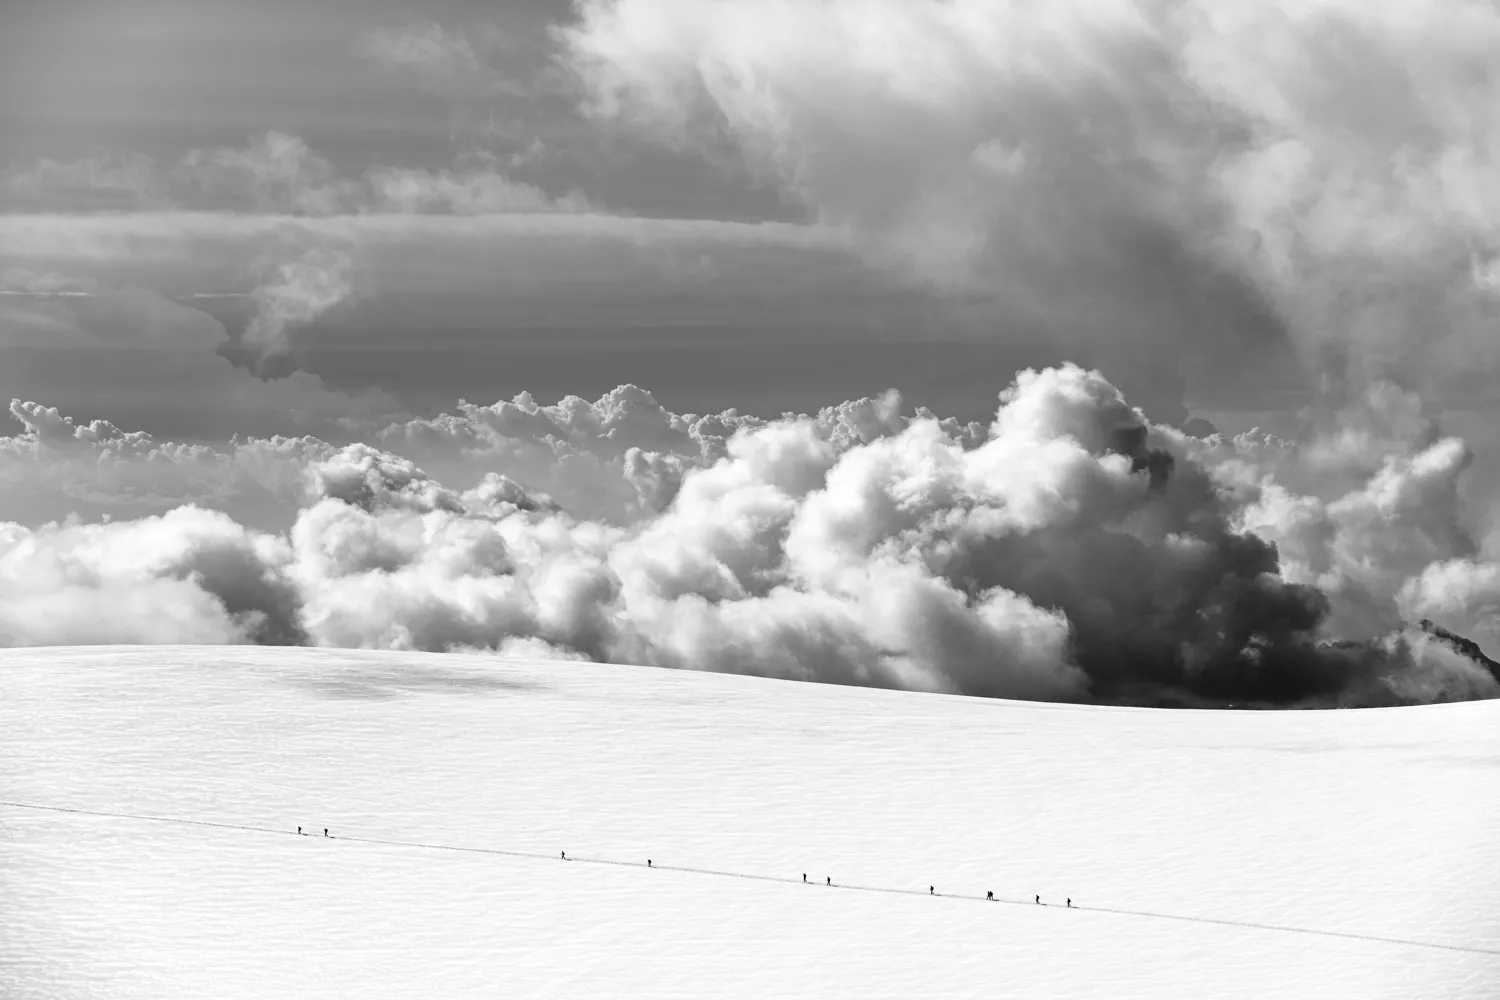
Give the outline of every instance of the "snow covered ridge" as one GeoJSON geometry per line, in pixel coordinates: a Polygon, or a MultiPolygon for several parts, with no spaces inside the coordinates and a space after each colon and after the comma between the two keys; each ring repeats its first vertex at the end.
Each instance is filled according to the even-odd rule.
{"type": "MultiPolygon", "coordinates": [[[[1098,373],[1070,366],[1018,374],[988,428],[902,412],[894,395],[773,421],[672,415],[635,387],[546,409],[524,399],[384,433],[382,443],[440,457],[499,463],[466,489],[443,484],[409,457],[371,446],[279,441],[277,455],[300,454],[307,495],[285,535],[249,529],[224,513],[187,505],[134,521],[0,527],[0,630],[5,645],[193,642],[501,652],[1027,700],[1211,707],[1354,707],[1480,699],[1500,694],[1481,647],[1499,641],[1500,565],[1487,559],[1467,528],[1458,487],[1470,453],[1423,418],[1416,400],[1381,385],[1301,447],[1259,435],[1197,438],[1150,422],[1098,373]],[[610,475],[636,498],[607,512],[596,501],[610,475]],[[1422,617],[1453,631],[1447,636],[1400,626],[1422,617]]],[[[49,433],[87,451],[119,435],[93,426],[49,433]]]]}
{"type": "Polygon", "coordinates": [[[187,647],[56,648],[0,650],[0,799],[107,815],[1,807],[0,997],[90,1000],[348,997],[839,997],[1254,998],[1275,997],[1492,999],[1500,973],[1500,785],[1489,779],[1500,752],[1500,701],[1353,712],[1173,712],[957,697],[637,667],[385,651],[187,647]]]}

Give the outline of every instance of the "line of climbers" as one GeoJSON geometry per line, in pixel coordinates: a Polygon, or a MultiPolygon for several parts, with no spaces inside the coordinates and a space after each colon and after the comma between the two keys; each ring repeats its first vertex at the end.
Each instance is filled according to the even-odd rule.
{"type": "MultiPolygon", "coordinates": [[[[993,891],[987,891],[986,896],[986,900],[993,901],[994,897],[993,891]]],[[[566,851],[561,851],[560,856],[561,860],[567,861],[566,851]]],[[[825,878],[825,884],[831,887],[831,875],[825,878]]],[[[935,895],[935,886],[929,885],[929,894],[935,895]]],[[[1041,905],[1040,894],[1034,896],[1035,903],[1041,905]]],[[[647,867],[654,867],[652,859],[647,859],[646,863],[647,867]]],[[[1071,897],[1066,898],[1066,907],[1071,908],[1071,897]]],[[[807,883],[808,879],[806,873],[802,873],[802,882],[807,883]]],[[[299,826],[299,833],[302,831],[299,826]]],[[[325,829],[325,835],[328,833],[325,829]]]]}
{"type": "MultiPolygon", "coordinates": [[[[985,900],[994,901],[993,891],[987,891],[985,900]]],[[[1040,906],[1041,903],[1040,894],[1036,894],[1033,901],[1040,906]]],[[[566,850],[560,852],[560,860],[567,860],[566,850]]],[[[825,884],[831,887],[831,875],[825,878],[825,884]]],[[[936,895],[934,886],[929,885],[929,894],[936,895]]],[[[647,859],[646,863],[647,867],[654,867],[652,859],[647,859]]],[[[301,826],[297,826],[298,835],[305,835],[301,826]]],[[[1066,899],[1066,907],[1071,908],[1071,897],[1066,899]]],[[[330,837],[328,829],[324,827],[323,836],[330,837]]],[[[807,883],[806,873],[802,873],[802,882],[807,883]]]]}
{"type": "MultiPolygon", "coordinates": [[[[986,900],[993,901],[994,896],[992,891],[987,891],[986,900]]],[[[560,860],[567,860],[566,850],[560,852],[560,860]]],[[[1040,894],[1034,896],[1034,903],[1041,904],[1040,894]]],[[[831,887],[831,875],[825,878],[825,884],[831,887]]],[[[929,885],[929,894],[936,895],[934,886],[929,885]]],[[[647,859],[646,863],[647,867],[654,867],[652,859],[647,859]]],[[[297,826],[298,835],[305,835],[301,826],[297,826]]],[[[802,882],[807,883],[807,874],[802,872],[802,882]]],[[[1071,909],[1071,898],[1066,898],[1066,906],[1071,909]]],[[[328,829],[324,827],[323,836],[330,837],[328,829]]]]}

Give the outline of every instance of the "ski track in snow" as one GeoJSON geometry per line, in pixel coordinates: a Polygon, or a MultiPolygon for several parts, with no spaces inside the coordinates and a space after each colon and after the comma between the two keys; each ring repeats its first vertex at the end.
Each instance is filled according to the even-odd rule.
{"type": "Polygon", "coordinates": [[[1500,968],[1500,703],[1328,713],[1181,712],[1028,704],[580,663],[514,663],[479,657],[349,651],[117,647],[0,652],[0,909],[0,995],[19,998],[617,996],[1494,997],[1500,968]],[[246,837],[246,827],[292,836],[299,823],[315,837],[246,837]]]}

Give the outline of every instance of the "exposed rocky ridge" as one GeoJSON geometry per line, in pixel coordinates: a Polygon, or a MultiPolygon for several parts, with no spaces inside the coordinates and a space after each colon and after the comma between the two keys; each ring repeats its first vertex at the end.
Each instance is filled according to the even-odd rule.
{"type": "Polygon", "coordinates": [[[1427,619],[1421,619],[1417,625],[1420,630],[1446,643],[1456,651],[1468,657],[1486,668],[1495,679],[1500,683],[1500,663],[1488,657],[1475,642],[1440,626],[1427,619]]]}

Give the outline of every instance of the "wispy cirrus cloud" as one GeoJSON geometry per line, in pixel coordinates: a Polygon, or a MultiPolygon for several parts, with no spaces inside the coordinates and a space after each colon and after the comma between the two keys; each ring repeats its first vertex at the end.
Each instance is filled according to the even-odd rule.
{"type": "Polygon", "coordinates": [[[377,166],[356,177],[340,177],[331,162],[298,137],[274,130],[252,138],[244,147],[191,148],[176,162],[164,165],[140,154],[123,159],[109,153],[68,162],[46,161],[30,169],[13,171],[3,179],[4,207],[14,211],[88,212],[103,207],[144,211],[190,210],[260,214],[326,216],[349,214],[482,214],[592,211],[593,207],[579,192],[568,190],[553,198],[536,186],[509,179],[497,157],[478,152],[461,156],[450,169],[377,166]],[[129,165],[122,175],[120,161],[129,165]]]}

